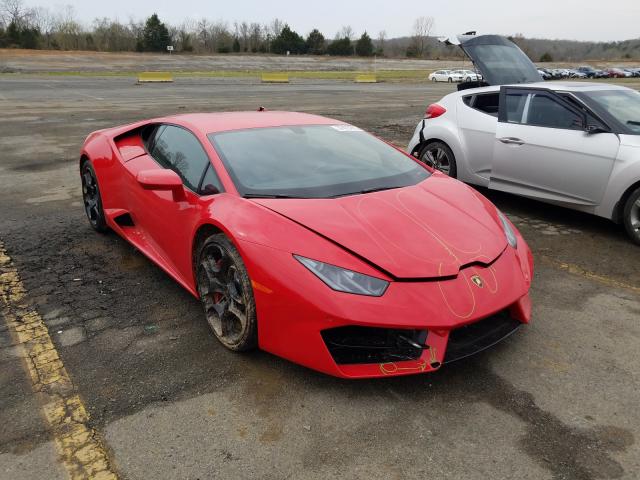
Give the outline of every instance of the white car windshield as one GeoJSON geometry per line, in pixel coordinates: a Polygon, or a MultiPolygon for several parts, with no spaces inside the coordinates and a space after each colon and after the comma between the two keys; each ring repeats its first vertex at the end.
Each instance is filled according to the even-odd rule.
{"type": "Polygon", "coordinates": [[[601,91],[584,92],[584,95],[601,108],[611,115],[627,129],[629,133],[640,135],[640,92],[629,90],[605,90],[601,91]]]}

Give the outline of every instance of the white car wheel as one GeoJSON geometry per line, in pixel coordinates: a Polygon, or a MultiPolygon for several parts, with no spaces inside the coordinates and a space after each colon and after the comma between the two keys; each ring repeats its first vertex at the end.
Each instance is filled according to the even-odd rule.
{"type": "Polygon", "coordinates": [[[428,166],[441,172],[451,177],[455,178],[457,174],[457,167],[454,155],[450,148],[444,143],[439,141],[435,141],[428,144],[421,149],[417,158],[428,166]]]}
{"type": "Polygon", "coordinates": [[[640,188],[638,188],[630,195],[625,204],[623,215],[623,222],[629,236],[635,243],[640,244],[640,188]]]}

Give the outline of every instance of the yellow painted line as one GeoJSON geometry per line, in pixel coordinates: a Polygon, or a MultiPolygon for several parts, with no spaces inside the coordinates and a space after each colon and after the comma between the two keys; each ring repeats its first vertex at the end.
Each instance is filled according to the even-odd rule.
{"type": "Polygon", "coordinates": [[[76,393],[71,380],[52,341],[47,327],[38,313],[27,301],[27,293],[11,260],[0,241],[0,309],[16,346],[21,349],[26,369],[31,379],[33,388],[42,404],[45,419],[48,423],[58,449],[61,460],[72,480],[88,479],[103,480],[117,480],[118,477],[110,463],[104,446],[97,432],[88,426],[89,416],[80,397],[76,393]]]}
{"type": "Polygon", "coordinates": [[[289,75],[286,73],[263,73],[261,76],[261,83],[289,83],[289,75]]]}
{"type": "Polygon", "coordinates": [[[356,74],[354,81],[357,83],[376,83],[378,82],[377,77],[375,74],[358,74],[357,76],[356,74]]]}
{"type": "Polygon", "coordinates": [[[173,75],[169,72],[140,72],[138,75],[138,83],[161,82],[174,82],[173,75]]]}
{"type": "Polygon", "coordinates": [[[581,276],[588,279],[602,284],[611,287],[630,291],[640,295],[640,287],[630,284],[624,283],[604,275],[599,274],[585,269],[577,265],[573,264],[565,263],[547,256],[542,255],[534,258],[540,259],[544,262],[555,267],[572,274],[581,276]]]}

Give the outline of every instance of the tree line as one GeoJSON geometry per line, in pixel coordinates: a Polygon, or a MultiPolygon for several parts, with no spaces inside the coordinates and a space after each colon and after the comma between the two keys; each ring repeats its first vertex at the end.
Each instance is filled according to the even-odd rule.
{"type": "MultiPolygon", "coordinates": [[[[212,21],[206,18],[185,21],[178,25],[165,24],[155,13],[144,21],[132,20],[125,22],[109,18],[96,18],[89,27],[78,21],[72,7],[58,8],[54,11],[41,7],[27,7],[22,0],[0,0],[0,48],[16,48],[39,49],[158,52],[163,51],[171,44],[176,52],[210,53],[251,53],[331,55],[338,56],[379,56],[442,59],[463,58],[459,47],[445,45],[433,35],[435,20],[427,16],[416,18],[411,25],[411,36],[389,39],[385,31],[380,31],[373,39],[366,30],[359,35],[349,26],[345,26],[331,39],[315,28],[304,37],[282,20],[275,19],[268,23],[212,21]]],[[[563,61],[640,59],[640,39],[620,42],[582,42],[561,40],[528,39],[519,34],[511,37],[534,61],[563,61]]]]}
{"type": "Polygon", "coordinates": [[[90,26],[83,25],[75,16],[73,8],[69,6],[54,11],[41,7],[27,7],[22,0],[0,0],[0,48],[56,49],[65,50],[127,51],[154,52],[165,51],[170,44],[178,52],[209,53],[245,53],[302,54],[346,56],[363,56],[384,55],[422,57],[428,53],[425,45],[434,23],[432,17],[422,17],[415,22],[413,41],[408,45],[385,50],[387,35],[385,31],[379,32],[374,40],[366,30],[359,35],[349,26],[345,26],[331,39],[315,28],[305,38],[284,21],[276,19],[268,23],[212,21],[206,18],[198,20],[188,20],[179,25],[166,24],[154,13],[144,21],[131,20],[126,22],[108,18],[96,18],[90,26]]]}

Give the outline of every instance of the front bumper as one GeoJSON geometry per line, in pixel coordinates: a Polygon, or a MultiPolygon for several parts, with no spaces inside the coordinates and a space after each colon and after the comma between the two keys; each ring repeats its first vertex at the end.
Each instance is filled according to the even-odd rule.
{"type": "MultiPolygon", "coordinates": [[[[290,253],[269,248],[270,268],[256,264],[247,264],[252,279],[258,314],[259,347],[264,350],[321,372],[344,378],[367,378],[430,372],[439,369],[442,365],[488,348],[512,333],[521,325],[529,322],[531,315],[529,291],[533,267],[531,253],[520,236],[517,250],[508,247],[490,266],[474,265],[461,270],[455,278],[415,282],[392,282],[383,297],[368,297],[332,291],[291,257],[290,253]],[[367,341],[378,347],[368,352],[355,352],[350,363],[349,341],[357,347],[367,347],[367,341]],[[344,327],[370,328],[376,334],[362,342],[363,337],[344,327]],[[332,332],[349,332],[349,335],[331,337],[332,332]],[[473,277],[481,278],[481,287],[474,283],[473,277]]],[[[252,243],[242,244],[245,258],[265,258],[264,247],[252,243]]]]}

